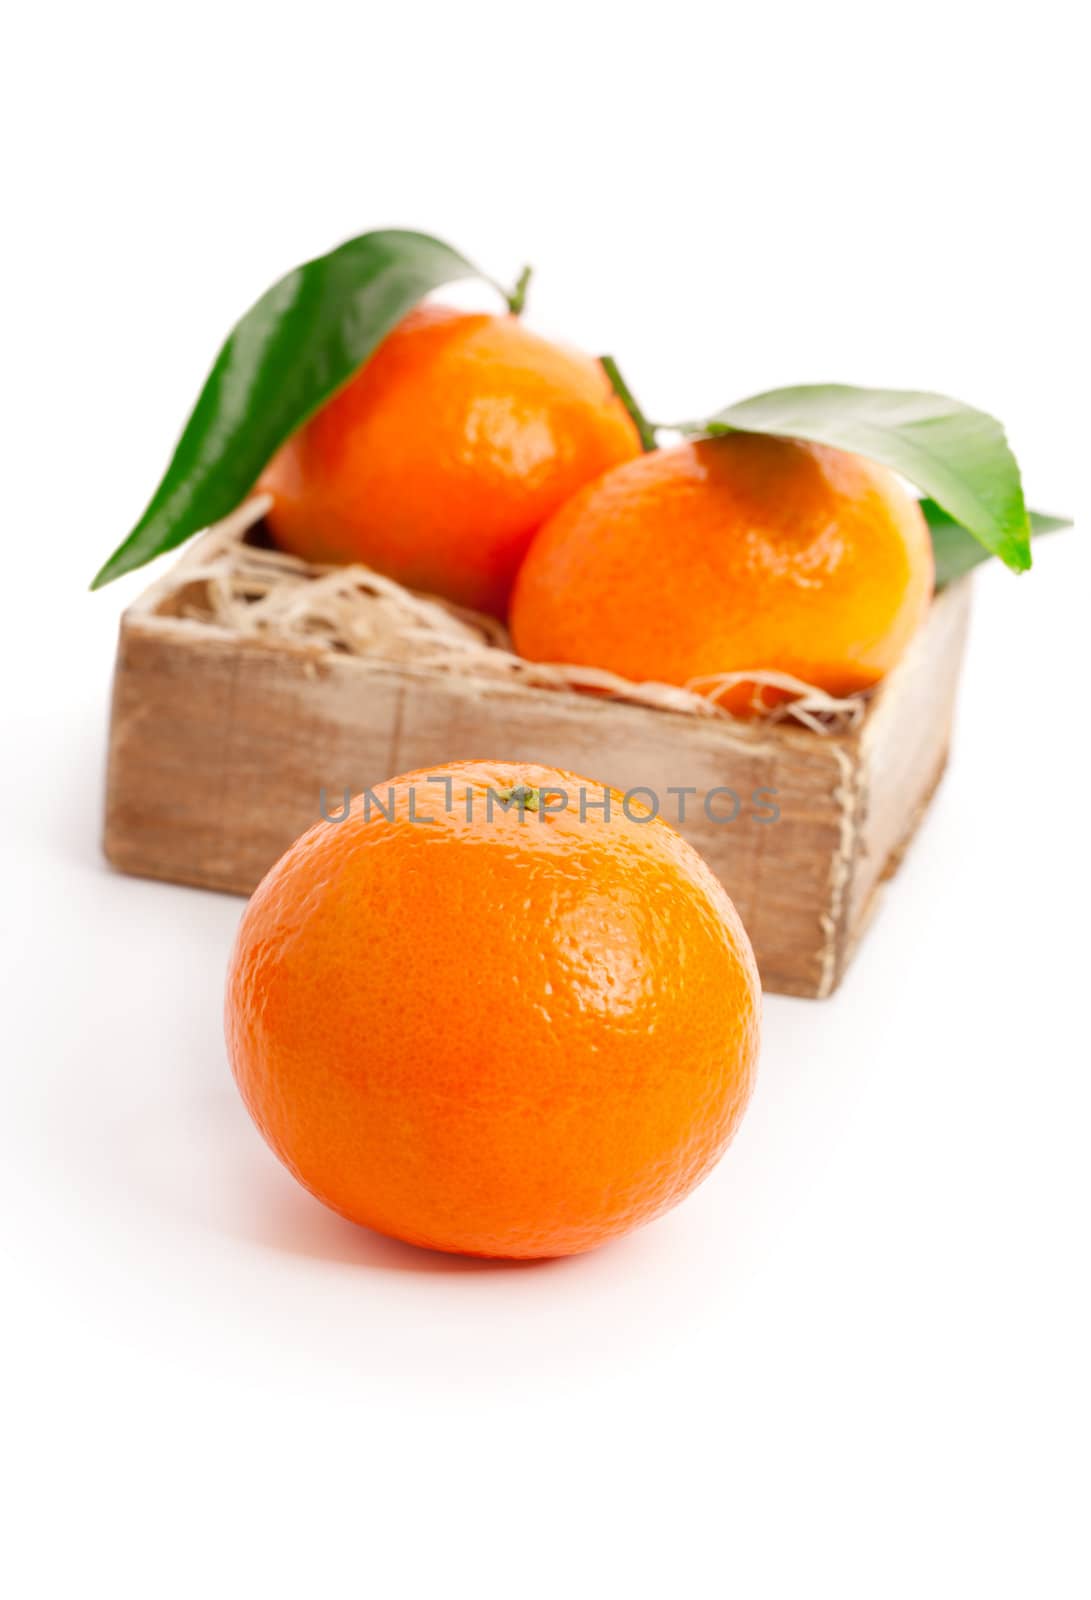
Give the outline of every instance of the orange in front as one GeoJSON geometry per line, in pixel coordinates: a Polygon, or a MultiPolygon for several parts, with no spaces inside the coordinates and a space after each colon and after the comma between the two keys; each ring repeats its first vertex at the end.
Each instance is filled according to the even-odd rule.
{"type": "Polygon", "coordinates": [[[303,1184],[333,1209],[362,1224],[419,1245],[486,1256],[539,1257],[583,1252],[667,1210],[703,1178],[727,1146],[751,1094],[758,1050],[760,993],[752,952],[733,905],[700,857],[673,829],[593,781],[539,766],[470,761],[377,784],[368,819],[358,796],[343,823],[320,822],[295,843],[262,882],[244,913],[228,977],[226,1027],[231,1063],[247,1106],[274,1151],[303,1184]]]}
{"type": "Polygon", "coordinates": [[[268,522],[277,545],[308,560],[321,563],[361,562],[405,584],[472,608],[503,615],[516,570],[535,532],[552,513],[590,480],[639,453],[639,436],[597,361],[533,335],[516,317],[467,314],[428,304],[410,313],[350,381],[285,444],[266,468],[257,487],[274,496],[268,522]]]}
{"type": "MultiPolygon", "coordinates": [[[[786,673],[838,696],[871,687],[895,665],[925,616],[933,587],[933,557],[927,526],[917,503],[888,470],[848,453],[798,441],[739,433],[648,454],[611,472],[560,509],[535,539],[512,597],[511,627],[516,648],[529,659],[595,666],[634,680],[653,680],[717,692],[709,678],[754,670],[786,673]]],[[[735,712],[751,709],[754,687],[745,683],[719,696],[735,712]]],[[[783,696],[765,689],[758,698],[767,706],[783,696]]]]}

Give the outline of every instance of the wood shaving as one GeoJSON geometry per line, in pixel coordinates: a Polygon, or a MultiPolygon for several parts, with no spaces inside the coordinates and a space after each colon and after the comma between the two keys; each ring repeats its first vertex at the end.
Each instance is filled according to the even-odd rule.
{"type": "Polygon", "coordinates": [[[270,643],[398,661],[488,681],[504,680],[537,688],[583,692],[688,715],[739,722],[715,697],[740,683],[784,689],[794,697],[761,714],[763,722],[791,722],[823,735],[846,733],[860,722],[867,705],[866,694],[837,698],[788,674],[756,669],[693,679],[685,688],[654,682],[633,682],[606,671],[582,666],[530,662],[512,652],[508,631],[495,619],[407,589],[361,565],[316,566],[256,541],[254,533],[272,502],[267,496],[256,496],[197,539],[168,576],[159,609],[270,643]]]}

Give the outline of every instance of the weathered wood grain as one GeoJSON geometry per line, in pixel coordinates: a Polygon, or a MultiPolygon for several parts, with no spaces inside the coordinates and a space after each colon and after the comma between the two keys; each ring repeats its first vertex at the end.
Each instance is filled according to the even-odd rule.
{"type": "Polygon", "coordinates": [[[857,732],[831,738],[784,726],[738,726],[572,693],[464,679],[449,673],[326,651],[315,653],[262,643],[175,614],[162,584],[141,597],[122,620],[115,678],[105,822],[106,856],[124,872],[248,894],[290,841],[320,817],[320,791],[337,810],[346,787],[355,793],[406,770],[472,757],[536,760],[593,776],[620,789],[647,788],[724,881],[747,925],[767,988],[809,997],[834,989],[874,903],[879,883],[896,862],[941,772],[946,753],[968,609],[968,587],[963,583],[941,596],[906,661],[881,689],[857,732]],[[740,801],[736,821],[713,820],[736,809],[725,795],[706,812],[704,800],[715,789],[731,789],[740,801]],[[692,789],[682,821],[670,789],[692,789]],[[768,821],[770,799],[780,814],[768,821]]]}

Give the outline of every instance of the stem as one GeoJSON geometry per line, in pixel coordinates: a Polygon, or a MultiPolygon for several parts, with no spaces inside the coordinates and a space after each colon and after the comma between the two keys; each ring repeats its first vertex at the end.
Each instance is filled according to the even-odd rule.
{"type": "Polygon", "coordinates": [[[618,397],[636,426],[644,452],[649,453],[657,448],[654,425],[650,423],[641,410],[623,377],[613,357],[606,355],[600,357],[600,363],[618,397]]]}
{"type": "Polygon", "coordinates": [[[514,801],[522,812],[524,810],[539,811],[541,799],[541,790],[532,786],[520,785],[498,791],[498,796],[501,802],[506,806],[514,801]]]}
{"type": "Polygon", "coordinates": [[[506,295],[510,313],[515,316],[519,316],[522,312],[525,304],[528,286],[533,272],[532,266],[526,265],[520,274],[512,291],[506,295]]]}

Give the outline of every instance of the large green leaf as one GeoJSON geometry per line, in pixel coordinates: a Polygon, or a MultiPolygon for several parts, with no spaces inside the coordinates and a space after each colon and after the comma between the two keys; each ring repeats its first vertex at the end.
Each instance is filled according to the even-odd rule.
{"type": "Polygon", "coordinates": [[[246,497],[275,451],[370,355],[383,338],[422,297],[444,283],[481,273],[463,256],[435,238],[411,231],[385,230],[362,235],[292,271],[271,287],[242,318],[223,344],[158,489],[134,529],[97,574],[92,587],[97,588],[153,559],[232,511],[246,497]]]}
{"type": "Polygon", "coordinates": [[[740,430],[796,438],[844,449],[879,462],[911,481],[995,555],[1018,572],[1031,565],[1028,522],[1018,466],[999,423],[991,416],[944,396],[922,392],[868,389],[839,385],[811,385],[771,391],[740,402],[699,423],[681,425],[683,433],[716,435],[740,430]]]}
{"type": "MultiPolygon", "coordinates": [[[[989,558],[990,552],[931,499],[923,499],[920,506],[929,526],[935,555],[936,589],[941,589],[989,558]]],[[[1032,537],[1072,527],[1071,520],[1032,511],[1028,513],[1032,537]]]]}

